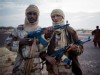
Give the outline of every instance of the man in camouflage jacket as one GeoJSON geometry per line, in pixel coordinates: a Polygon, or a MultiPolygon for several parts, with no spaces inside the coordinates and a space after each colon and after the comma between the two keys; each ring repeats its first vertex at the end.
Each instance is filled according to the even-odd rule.
{"type": "Polygon", "coordinates": [[[18,28],[17,29],[13,29],[15,30],[10,34],[12,35],[11,38],[6,40],[7,41],[6,44],[7,47],[10,51],[17,52],[17,55],[13,70],[13,73],[11,74],[15,75],[41,75],[40,66],[39,50],[40,46],[39,48],[39,44],[37,44],[37,39],[35,38],[31,39],[29,38],[25,38],[29,32],[39,30],[40,28],[38,25],[39,14],[39,10],[37,6],[33,5],[29,5],[26,10],[25,13],[25,17],[26,15],[25,19],[25,23],[22,25],[18,26],[18,28]],[[27,69],[27,65],[28,67],[30,64],[31,70],[30,68],[31,72],[28,74],[27,73],[29,69],[27,69]],[[30,59],[31,61],[29,64],[30,59]]]}

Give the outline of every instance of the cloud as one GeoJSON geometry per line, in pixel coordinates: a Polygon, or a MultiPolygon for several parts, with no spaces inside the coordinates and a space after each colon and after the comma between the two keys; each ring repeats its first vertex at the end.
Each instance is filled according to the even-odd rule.
{"type": "Polygon", "coordinates": [[[56,8],[59,8],[66,12],[95,12],[100,11],[100,1],[98,0],[41,0],[43,1],[39,0],[35,3],[37,3],[37,6],[39,6],[41,12],[45,13],[52,12],[50,11],[56,8]]]}
{"type": "Polygon", "coordinates": [[[15,8],[19,9],[18,8],[26,7],[28,5],[20,4],[19,4],[15,2],[1,2],[0,7],[3,7],[1,8],[0,9],[17,9],[15,8]]]}
{"type": "Polygon", "coordinates": [[[82,13],[69,13],[68,19],[71,26],[75,28],[76,29],[82,29],[80,28],[85,29],[94,29],[96,25],[99,25],[100,23],[100,12],[96,13],[84,13],[80,12],[82,13]]]}
{"type": "Polygon", "coordinates": [[[0,7],[3,7],[1,8],[0,9],[1,13],[0,11],[0,16],[11,15],[22,13],[26,12],[25,11],[25,7],[26,9],[27,5],[16,4],[15,2],[1,2],[0,7]]]}
{"type": "Polygon", "coordinates": [[[66,19],[68,20],[72,27],[79,28],[88,28],[85,26],[89,25],[88,27],[92,25],[94,26],[95,25],[100,24],[99,19],[100,21],[100,13],[92,14],[90,12],[95,12],[100,11],[100,0],[0,0],[0,22],[1,20],[0,25],[1,23],[0,27],[2,25],[8,26],[11,25],[15,26],[16,25],[24,23],[24,19],[25,15],[24,17],[25,10],[29,4],[34,4],[38,6],[40,10],[40,21],[39,25],[44,27],[47,26],[51,26],[52,22],[51,21],[50,14],[53,9],[58,8],[62,9],[64,11],[66,15],[66,19]],[[82,11],[87,12],[89,13],[83,13],[84,12],[82,11]],[[67,11],[67,15],[66,13],[67,11]],[[79,12],[81,13],[78,13],[79,12]],[[48,21],[45,21],[46,20],[48,21]]]}
{"type": "Polygon", "coordinates": [[[21,13],[21,14],[8,15],[4,16],[0,16],[0,20],[9,20],[10,19],[12,21],[19,18],[24,17],[24,14],[21,13]]]}

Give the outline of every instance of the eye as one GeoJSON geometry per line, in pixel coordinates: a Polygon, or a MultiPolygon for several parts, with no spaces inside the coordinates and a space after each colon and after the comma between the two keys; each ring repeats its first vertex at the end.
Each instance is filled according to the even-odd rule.
{"type": "Polygon", "coordinates": [[[37,13],[35,12],[28,12],[27,15],[37,15],[37,13]]]}
{"type": "Polygon", "coordinates": [[[52,17],[52,18],[59,17],[61,16],[57,14],[53,16],[52,17]]]}
{"type": "Polygon", "coordinates": [[[52,16],[53,19],[55,16],[52,16]]]}

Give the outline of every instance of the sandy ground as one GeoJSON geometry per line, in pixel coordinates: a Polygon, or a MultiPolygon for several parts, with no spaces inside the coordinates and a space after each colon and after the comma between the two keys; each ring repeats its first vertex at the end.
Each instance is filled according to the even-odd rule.
{"type": "MultiPolygon", "coordinates": [[[[79,58],[80,63],[82,68],[83,74],[84,75],[100,75],[100,49],[99,48],[95,48],[93,45],[92,39],[90,43],[89,41],[88,43],[84,45],[85,51],[84,52],[79,58]]],[[[8,50],[4,47],[0,47],[0,75],[10,75],[12,71],[13,65],[16,55],[16,53],[14,53],[8,50]]],[[[85,39],[89,36],[90,36],[92,35],[88,33],[86,34],[82,34],[84,33],[78,35],[80,35],[80,39],[85,39]]],[[[44,67],[43,72],[42,70],[43,75],[47,75],[46,67],[44,67]]],[[[4,39],[7,37],[2,38],[4,39]]],[[[3,41],[2,39],[1,41],[3,41]]]]}
{"type": "Polygon", "coordinates": [[[0,75],[4,75],[11,74],[12,68],[15,60],[16,54],[16,53],[10,51],[4,47],[3,47],[1,48],[0,49],[0,75]]]}

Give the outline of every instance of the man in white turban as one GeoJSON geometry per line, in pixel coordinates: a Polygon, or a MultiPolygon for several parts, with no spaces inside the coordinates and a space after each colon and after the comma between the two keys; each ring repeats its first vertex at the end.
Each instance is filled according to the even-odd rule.
{"type": "Polygon", "coordinates": [[[37,6],[35,5],[29,5],[26,10],[25,13],[25,17],[26,15],[25,19],[25,23],[22,25],[21,25],[23,29],[19,31],[19,29],[14,29],[14,31],[10,34],[12,35],[12,39],[6,40],[9,41],[5,43],[7,43],[7,48],[11,51],[17,52],[17,55],[15,63],[13,70],[13,73],[11,74],[16,75],[41,75],[40,66],[39,50],[39,42],[37,45],[37,40],[36,38],[32,39],[28,38],[25,38],[29,32],[39,30],[40,28],[38,25],[39,14],[39,10],[37,6]]]}
{"type": "MultiPolygon", "coordinates": [[[[59,29],[55,30],[52,38],[48,47],[47,52],[47,53],[44,51],[40,53],[40,56],[42,59],[47,61],[46,65],[47,67],[48,75],[74,75],[72,74],[77,75],[82,75],[81,68],[80,70],[78,59],[77,61],[77,56],[81,54],[83,51],[83,47],[79,42],[76,44],[74,44],[78,41],[79,41],[76,31],[72,28],[72,27],[68,26],[67,27],[63,29],[59,29]],[[55,57],[49,56],[53,54],[51,53],[54,53],[54,51],[56,51],[60,49],[65,47],[66,46],[70,46],[71,50],[70,51],[65,53],[65,56],[63,56],[60,60],[55,60],[55,57]],[[69,68],[68,64],[64,63],[61,59],[64,59],[65,57],[66,56],[67,58],[68,56],[71,61],[72,59],[72,67],[69,68]]],[[[65,25],[64,20],[65,20],[65,16],[62,10],[60,9],[54,9],[51,13],[51,17],[53,26],[60,25],[62,26],[65,25]]]]}

